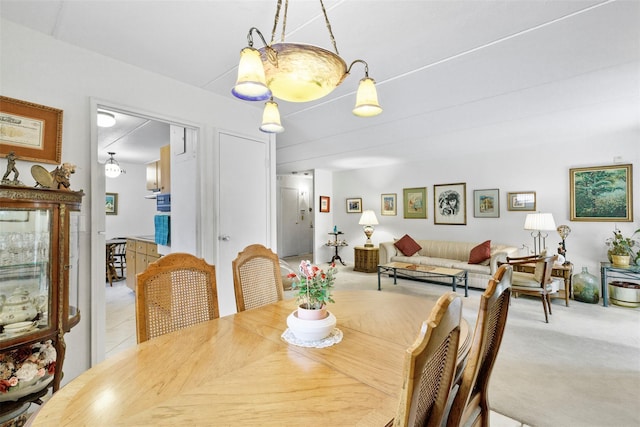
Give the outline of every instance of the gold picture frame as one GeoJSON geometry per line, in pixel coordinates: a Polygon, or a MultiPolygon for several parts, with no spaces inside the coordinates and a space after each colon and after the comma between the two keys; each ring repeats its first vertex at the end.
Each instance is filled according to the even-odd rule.
{"type": "Polygon", "coordinates": [[[362,213],[362,198],[347,198],[346,201],[346,212],[349,213],[362,213]]]}
{"type": "Polygon", "coordinates": [[[633,222],[632,164],[613,165],[576,168],[570,168],[570,221],[616,222],[633,222]]]}
{"type": "Polygon", "coordinates": [[[387,193],[385,194],[381,194],[381,215],[386,216],[397,216],[397,193],[387,193]]]}
{"type": "Polygon", "coordinates": [[[6,157],[13,151],[18,159],[23,160],[53,164],[61,164],[63,110],[3,96],[0,96],[0,157],[6,157]]]}
{"type": "Polygon", "coordinates": [[[117,215],[118,213],[118,193],[106,193],[105,196],[105,213],[108,215],[117,215]]]}
{"type": "Polygon", "coordinates": [[[404,218],[419,219],[427,219],[427,191],[426,187],[419,187],[415,188],[403,188],[403,198],[404,218]]]}
{"type": "Polygon", "coordinates": [[[536,211],[536,191],[521,191],[519,192],[507,192],[507,209],[510,211],[536,211]]]}

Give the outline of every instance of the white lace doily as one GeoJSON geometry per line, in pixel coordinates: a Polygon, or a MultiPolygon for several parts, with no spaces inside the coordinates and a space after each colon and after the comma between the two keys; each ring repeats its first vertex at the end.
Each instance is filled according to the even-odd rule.
{"type": "Polygon", "coordinates": [[[321,348],[328,347],[341,342],[343,335],[342,331],[338,328],[334,328],[332,332],[328,336],[321,340],[313,341],[305,341],[297,339],[291,330],[288,327],[281,336],[287,343],[302,347],[321,348]]]}

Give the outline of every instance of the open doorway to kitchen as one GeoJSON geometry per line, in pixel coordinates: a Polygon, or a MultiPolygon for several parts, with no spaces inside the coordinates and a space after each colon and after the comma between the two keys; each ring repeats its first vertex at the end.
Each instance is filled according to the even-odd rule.
{"type": "Polygon", "coordinates": [[[93,118],[106,113],[115,123],[108,127],[92,126],[92,160],[96,166],[92,172],[92,334],[92,365],[120,350],[136,345],[134,300],[135,274],[140,268],[125,256],[125,266],[117,269],[117,279],[109,283],[105,277],[107,254],[105,242],[123,239],[135,238],[156,247],[159,256],[177,249],[175,245],[157,245],[155,241],[155,218],[158,214],[187,217],[188,230],[180,230],[180,250],[198,254],[197,222],[199,181],[197,154],[197,129],[192,126],[178,123],[158,115],[152,115],[96,101],[92,106],[93,118]],[[168,194],[182,207],[168,212],[159,212],[157,204],[158,194],[168,194]],[[167,157],[163,178],[150,176],[150,171],[160,168],[162,149],[167,157]],[[114,158],[120,173],[112,177],[105,176],[105,163],[111,163],[114,158]],[[107,208],[107,196],[113,204],[107,208]]]}

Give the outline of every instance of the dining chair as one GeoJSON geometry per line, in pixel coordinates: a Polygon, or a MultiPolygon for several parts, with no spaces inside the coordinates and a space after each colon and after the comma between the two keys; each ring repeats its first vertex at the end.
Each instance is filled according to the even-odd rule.
{"type": "Polygon", "coordinates": [[[148,265],[147,269],[137,275],[135,299],[136,313],[137,342],[140,343],[161,335],[219,317],[215,266],[208,264],[205,260],[188,253],[171,253],[148,265]]]}
{"type": "Polygon", "coordinates": [[[479,309],[472,342],[468,358],[460,379],[454,385],[451,392],[452,398],[446,421],[446,427],[455,427],[471,425],[489,426],[490,411],[487,392],[490,377],[501,343],[506,324],[511,292],[512,266],[503,263],[489,282],[487,288],[480,299],[479,309]]]}
{"type": "Polygon", "coordinates": [[[534,273],[514,272],[512,282],[512,291],[516,297],[520,294],[540,296],[542,303],[545,316],[545,322],[548,323],[548,315],[552,314],[550,295],[558,293],[561,285],[564,283],[564,279],[552,277],[551,275],[554,263],[557,259],[557,255],[551,256],[531,256],[511,258],[507,257],[507,263],[511,265],[528,264],[535,263],[535,268],[534,273]]]}
{"type": "Polygon", "coordinates": [[[283,299],[283,284],[278,256],[268,248],[260,244],[253,244],[244,248],[232,262],[233,276],[237,312],[239,312],[272,303],[283,299]]]}
{"type": "Polygon", "coordinates": [[[427,320],[423,322],[417,338],[411,347],[406,350],[403,374],[403,382],[397,414],[387,426],[440,426],[443,419],[456,368],[462,308],[461,298],[455,292],[448,292],[440,297],[427,320]]]}
{"type": "Polygon", "coordinates": [[[123,241],[118,243],[113,246],[113,264],[117,271],[119,268],[120,272],[118,278],[120,279],[125,277],[124,271],[126,267],[126,238],[117,238],[115,239],[123,241]]]}

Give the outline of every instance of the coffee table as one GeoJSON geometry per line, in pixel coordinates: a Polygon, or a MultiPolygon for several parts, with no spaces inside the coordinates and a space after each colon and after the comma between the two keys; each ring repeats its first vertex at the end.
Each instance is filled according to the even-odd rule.
{"type": "Polygon", "coordinates": [[[443,284],[441,281],[433,280],[435,278],[451,278],[452,291],[456,292],[457,283],[464,283],[465,297],[468,297],[468,288],[467,271],[465,270],[441,267],[398,262],[382,264],[377,266],[378,274],[378,290],[381,290],[381,273],[393,271],[394,285],[397,285],[397,277],[398,273],[414,272],[421,273],[418,275],[410,275],[406,274],[401,277],[422,281],[430,283],[443,284]]]}

